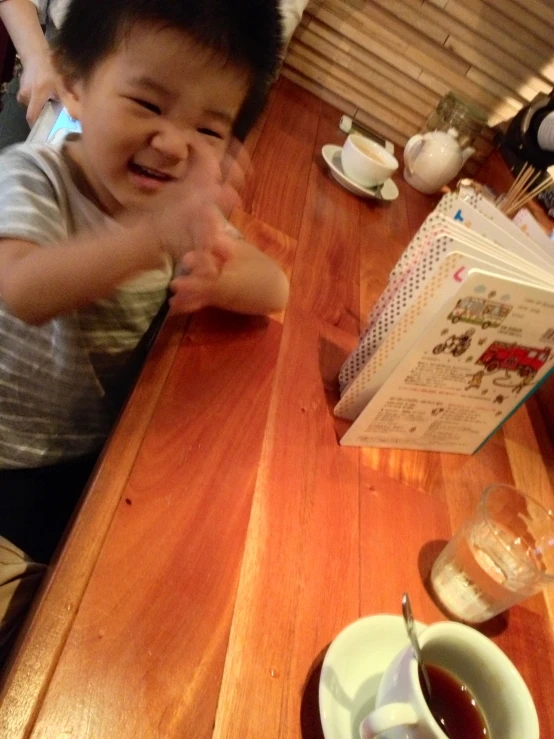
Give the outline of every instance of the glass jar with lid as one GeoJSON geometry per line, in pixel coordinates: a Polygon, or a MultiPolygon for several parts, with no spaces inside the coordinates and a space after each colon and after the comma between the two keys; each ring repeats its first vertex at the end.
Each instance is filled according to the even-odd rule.
{"type": "Polygon", "coordinates": [[[462,149],[472,145],[487,124],[487,113],[477,105],[457,93],[448,92],[440,101],[435,111],[431,113],[425,125],[424,131],[442,130],[446,132],[453,127],[458,133],[458,141],[462,149]]]}

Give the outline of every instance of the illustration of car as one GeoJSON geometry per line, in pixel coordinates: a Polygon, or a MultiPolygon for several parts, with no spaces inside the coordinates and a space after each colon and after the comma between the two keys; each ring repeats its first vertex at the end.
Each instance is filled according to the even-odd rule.
{"type": "Polygon", "coordinates": [[[498,327],[512,310],[511,305],[471,296],[460,299],[448,317],[454,324],[460,321],[479,325],[484,329],[491,327],[498,327]]]}
{"type": "Polygon", "coordinates": [[[531,347],[500,341],[493,341],[475,363],[484,366],[487,373],[492,373],[499,370],[514,371],[521,377],[530,377],[535,375],[550,358],[552,351],[549,347],[541,348],[531,347]]]}

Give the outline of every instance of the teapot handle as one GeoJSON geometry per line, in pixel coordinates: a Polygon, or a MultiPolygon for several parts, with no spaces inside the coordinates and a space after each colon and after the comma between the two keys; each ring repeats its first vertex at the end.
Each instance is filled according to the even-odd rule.
{"type": "Polygon", "coordinates": [[[404,163],[410,175],[413,175],[413,168],[415,161],[425,144],[426,139],[424,135],[420,134],[416,134],[410,138],[405,147],[404,152],[404,163]]]}

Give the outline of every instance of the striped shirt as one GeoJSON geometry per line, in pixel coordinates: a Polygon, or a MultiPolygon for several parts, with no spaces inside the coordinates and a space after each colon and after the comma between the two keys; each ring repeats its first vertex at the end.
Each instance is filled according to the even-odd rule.
{"type": "MultiPolygon", "coordinates": [[[[164,269],[145,272],[119,286],[109,299],[101,300],[80,311],[58,317],[40,326],[31,326],[11,315],[0,299],[0,468],[32,467],[50,464],[96,451],[102,446],[118,408],[110,389],[124,379],[130,356],[165,300],[173,267],[168,263],[164,269]]],[[[49,145],[23,144],[8,149],[0,155],[0,238],[15,238],[33,242],[47,249],[49,244],[63,242],[77,233],[93,229],[110,221],[108,217],[78,190],[72,179],[62,151],[49,145]]]]}

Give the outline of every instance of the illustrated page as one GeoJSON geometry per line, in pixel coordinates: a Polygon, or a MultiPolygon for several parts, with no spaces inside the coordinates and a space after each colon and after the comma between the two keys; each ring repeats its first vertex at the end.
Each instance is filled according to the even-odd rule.
{"type": "Polygon", "coordinates": [[[378,391],[341,440],[343,445],[386,447],[472,454],[534,389],[554,367],[554,293],[473,269],[454,296],[447,300],[428,328],[378,391]]]}

